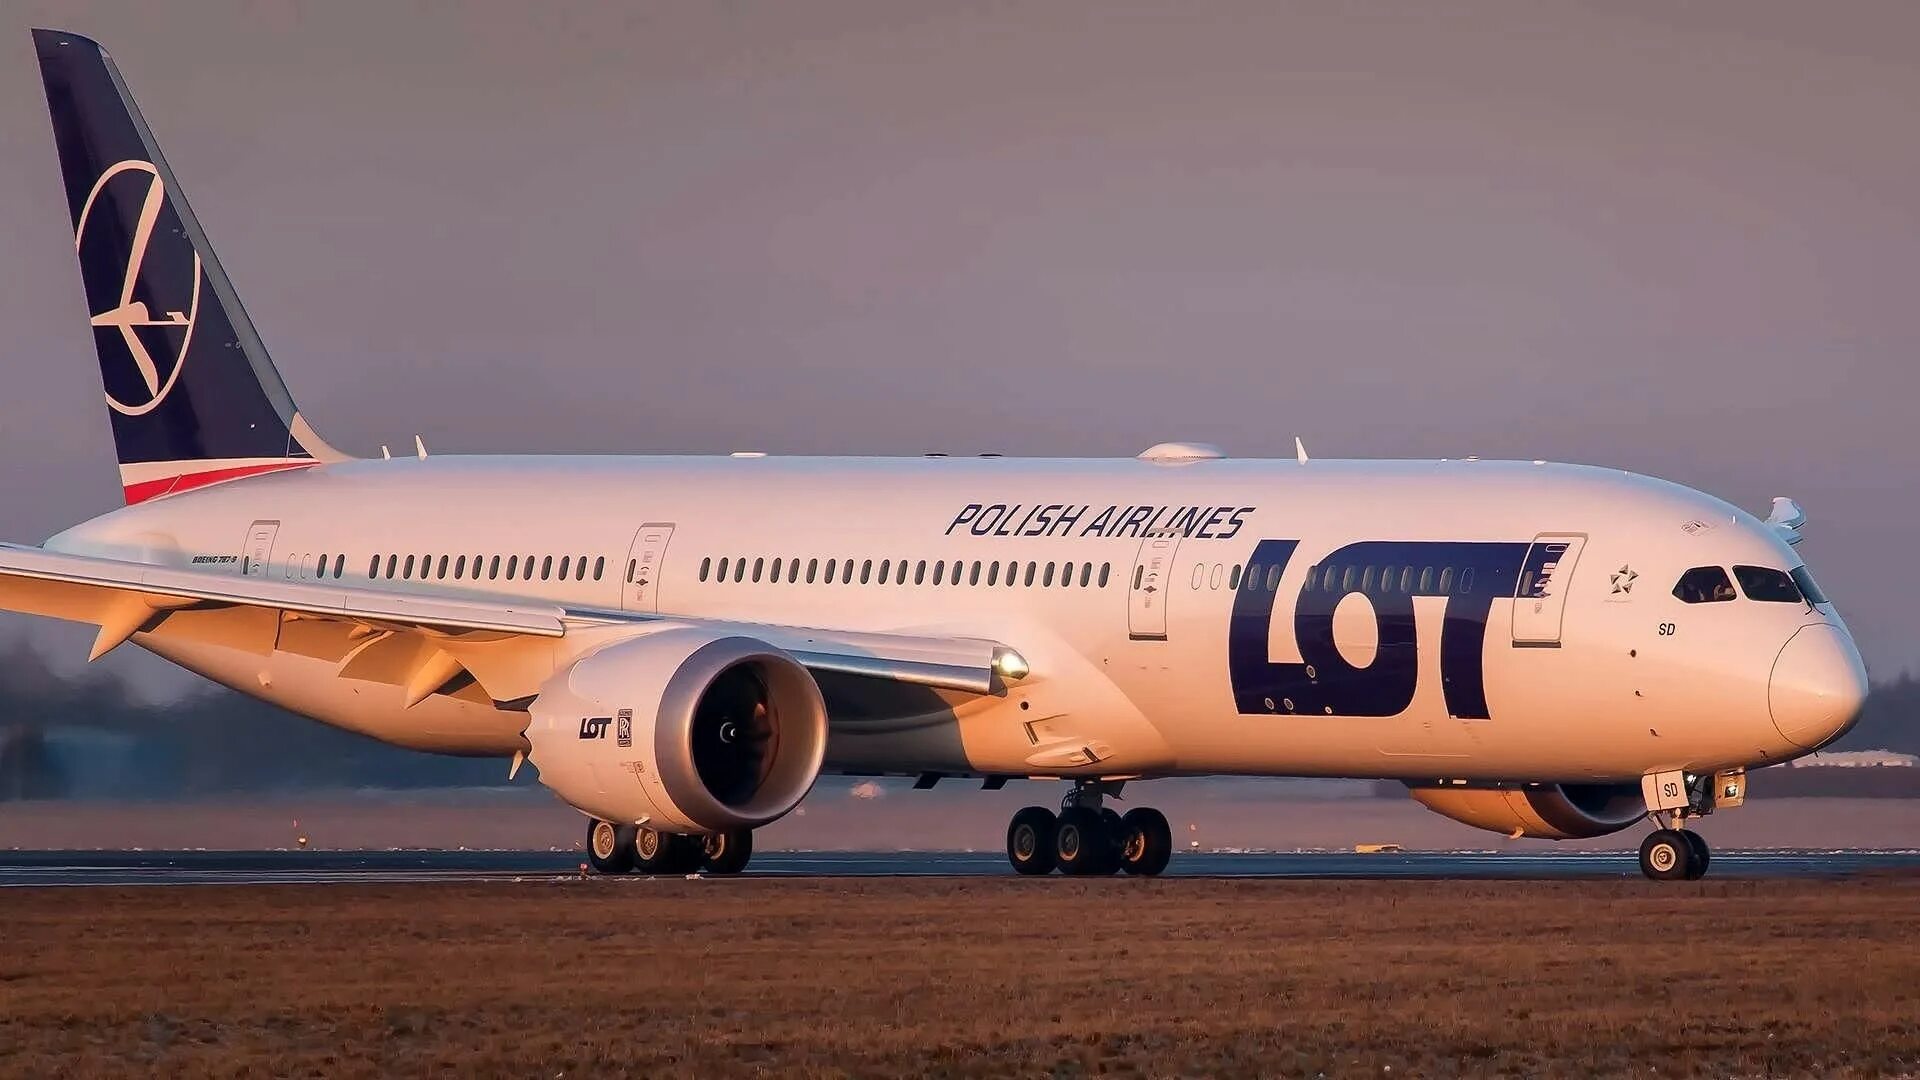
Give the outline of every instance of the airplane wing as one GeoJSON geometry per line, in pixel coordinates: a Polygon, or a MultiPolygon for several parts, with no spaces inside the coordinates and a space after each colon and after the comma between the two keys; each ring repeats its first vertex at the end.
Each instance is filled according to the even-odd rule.
{"type": "Polygon", "coordinates": [[[464,671],[496,702],[523,699],[567,657],[612,640],[673,626],[693,625],[760,639],[791,654],[806,667],[974,693],[990,692],[1004,645],[984,639],[843,631],[563,607],[538,601],[409,595],[330,582],[238,575],[55,552],[31,546],[0,544],[0,608],[100,626],[89,658],[97,658],[139,633],[162,629],[264,654],[286,651],[339,662],[341,676],[403,685],[409,706],[454,684],[464,671]]]}

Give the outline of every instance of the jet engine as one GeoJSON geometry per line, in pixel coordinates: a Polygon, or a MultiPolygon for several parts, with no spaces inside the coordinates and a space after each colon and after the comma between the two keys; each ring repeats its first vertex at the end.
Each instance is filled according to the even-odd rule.
{"type": "Polygon", "coordinates": [[[816,780],[824,757],[828,723],[821,694],[811,673],[788,654],[760,640],[680,626],[612,644],[588,654],[544,685],[529,710],[531,718],[525,734],[542,782],[572,806],[600,819],[679,833],[709,833],[763,826],[794,809],[816,780]]]}
{"type": "Polygon", "coordinates": [[[1647,814],[1643,795],[1638,785],[1576,784],[1424,785],[1408,784],[1413,798],[1435,813],[1472,826],[1517,837],[1549,839],[1582,839],[1610,834],[1633,825],[1647,814]]]}

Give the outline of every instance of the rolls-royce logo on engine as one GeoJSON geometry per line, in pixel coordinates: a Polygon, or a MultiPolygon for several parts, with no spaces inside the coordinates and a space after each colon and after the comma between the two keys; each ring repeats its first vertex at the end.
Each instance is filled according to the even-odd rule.
{"type": "Polygon", "coordinates": [[[582,717],[579,730],[579,736],[580,740],[604,739],[608,725],[612,722],[612,717],[582,717]]]}
{"type": "Polygon", "coordinates": [[[85,267],[118,264],[121,268],[117,293],[101,298],[97,280],[88,281],[93,300],[92,326],[117,330],[137,382],[108,371],[106,398],[112,409],[132,417],[150,412],[163,402],[179,379],[190,348],[198,316],[202,285],[201,260],[167,206],[165,183],[151,161],[124,160],[103,171],[81,208],[76,227],[76,251],[85,267]],[[162,280],[143,275],[151,258],[162,280]],[[138,214],[129,222],[126,210],[137,204],[138,214]],[[167,228],[156,237],[156,227],[165,220],[167,228]],[[166,245],[183,245],[185,249],[168,251],[166,245]],[[191,281],[171,280],[190,275],[191,281]]]}
{"type": "Polygon", "coordinates": [[[616,721],[616,740],[618,747],[627,748],[632,745],[632,709],[623,709],[618,711],[616,721]]]}

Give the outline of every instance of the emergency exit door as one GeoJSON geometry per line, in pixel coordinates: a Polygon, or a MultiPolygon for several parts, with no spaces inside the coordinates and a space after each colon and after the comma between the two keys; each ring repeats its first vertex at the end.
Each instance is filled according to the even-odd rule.
{"type": "Polygon", "coordinates": [[[622,605],[624,610],[654,613],[658,611],[659,578],[674,528],[672,523],[647,523],[638,530],[632,543],[625,573],[622,605]]]}
{"type": "Polygon", "coordinates": [[[248,531],[242,554],[242,576],[257,577],[266,576],[280,523],[276,520],[255,521],[248,531]]]}
{"type": "Polygon", "coordinates": [[[1516,586],[1512,623],[1512,637],[1514,646],[1554,648],[1560,646],[1567,591],[1585,540],[1585,536],[1568,534],[1541,534],[1532,542],[1516,586]]]}
{"type": "Polygon", "coordinates": [[[1129,632],[1131,640],[1162,641],[1167,640],[1167,621],[1166,608],[1174,558],[1183,533],[1174,532],[1148,536],[1141,541],[1128,585],[1128,614],[1129,632]]]}

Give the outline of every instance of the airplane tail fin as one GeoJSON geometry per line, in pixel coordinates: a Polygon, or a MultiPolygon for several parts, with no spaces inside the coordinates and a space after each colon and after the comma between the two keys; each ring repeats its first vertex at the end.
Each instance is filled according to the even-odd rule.
{"type": "Polygon", "coordinates": [[[94,40],[62,31],[36,29],[33,33],[55,135],[126,500],[129,504],[240,477],[348,459],[317,436],[300,415],[112,60],[94,40]]]}

